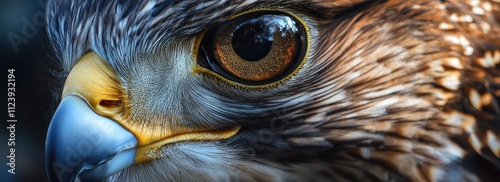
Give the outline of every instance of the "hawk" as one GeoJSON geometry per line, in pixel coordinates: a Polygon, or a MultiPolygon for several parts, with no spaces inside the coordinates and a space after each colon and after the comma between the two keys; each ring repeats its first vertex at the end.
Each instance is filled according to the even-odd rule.
{"type": "Polygon", "coordinates": [[[500,174],[500,0],[276,0],[193,0],[105,1],[91,0],[77,1],[49,0],[47,12],[48,35],[57,53],[62,70],[60,104],[51,121],[46,140],[46,164],[51,181],[400,181],[494,181],[500,174]]]}

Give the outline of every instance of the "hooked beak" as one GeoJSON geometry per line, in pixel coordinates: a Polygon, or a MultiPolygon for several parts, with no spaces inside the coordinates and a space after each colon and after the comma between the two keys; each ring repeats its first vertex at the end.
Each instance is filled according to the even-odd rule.
{"type": "Polygon", "coordinates": [[[128,97],[112,67],[94,52],[89,52],[74,66],[66,80],[62,96],[62,100],[50,124],[46,140],[46,167],[50,181],[100,181],[132,165],[151,161],[157,158],[157,152],[161,147],[173,143],[185,141],[202,141],[226,139],[238,133],[239,127],[226,130],[218,130],[188,126],[155,127],[142,125],[130,118],[129,110],[130,106],[128,97]]]}
{"type": "Polygon", "coordinates": [[[46,144],[46,156],[48,173],[50,181],[77,181],[77,179],[84,181],[90,181],[101,180],[134,164],[137,142],[133,134],[128,131],[112,120],[101,116],[97,114],[80,98],[73,96],[68,96],[62,101],[55,114],[51,122],[48,132],[46,144]]]}

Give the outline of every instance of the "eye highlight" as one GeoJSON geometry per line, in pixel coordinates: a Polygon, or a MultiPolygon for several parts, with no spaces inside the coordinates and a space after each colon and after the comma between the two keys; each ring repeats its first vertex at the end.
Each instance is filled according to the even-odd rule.
{"type": "Polygon", "coordinates": [[[217,27],[206,32],[199,43],[197,50],[197,63],[202,67],[206,69],[206,72],[230,82],[245,86],[260,86],[279,83],[293,75],[304,61],[308,51],[308,35],[306,25],[296,17],[288,13],[277,11],[257,11],[241,15],[228,21],[217,27]]]}

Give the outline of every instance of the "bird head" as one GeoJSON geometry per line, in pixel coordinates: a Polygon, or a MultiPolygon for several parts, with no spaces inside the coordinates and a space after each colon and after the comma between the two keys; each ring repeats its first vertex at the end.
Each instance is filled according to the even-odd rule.
{"type": "Polygon", "coordinates": [[[257,181],[348,179],[362,181],[367,179],[384,181],[408,179],[412,181],[458,179],[478,180],[485,177],[466,166],[465,159],[476,159],[498,171],[500,165],[499,128],[498,91],[500,80],[500,41],[488,35],[500,33],[493,11],[500,9],[498,4],[479,4],[484,14],[466,18],[475,10],[464,2],[442,2],[427,0],[409,2],[396,0],[382,1],[346,1],[334,0],[262,1],[258,0],[216,1],[117,1],[72,1],[50,0],[47,12],[48,33],[64,71],[64,87],[59,95],[61,102],[52,119],[47,136],[46,155],[49,179],[56,181],[132,180],[137,181],[232,181],[236,180],[257,181]],[[468,30],[474,24],[478,30],[468,30]]]}

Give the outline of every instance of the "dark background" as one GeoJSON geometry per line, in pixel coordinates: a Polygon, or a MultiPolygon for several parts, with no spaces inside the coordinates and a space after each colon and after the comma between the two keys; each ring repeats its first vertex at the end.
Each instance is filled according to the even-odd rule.
{"type": "Polygon", "coordinates": [[[47,0],[1,0],[0,5],[0,28],[1,60],[0,79],[3,85],[0,93],[2,98],[2,116],[0,122],[0,181],[47,181],[44,160],[45,153],[44,148],[46,133],[51,117],[57,106],[56,99],[58,83],[54,74],[57,69],[57,63],[48,41],[45,29],[45,4],[47,0]],[[8,157],[10,148],[7,144],[10,132],[6,129],[8,125],[7,100],[7,83],[8,69],[15,69],[16,83],[15,93],[16,105],[16,119],[17,119],[15,135],[15,154],[16,158],[15,175],[8,173],[8,157]],[[17,45],[11,41],[20,37],[23,39],[17,45]]]}

